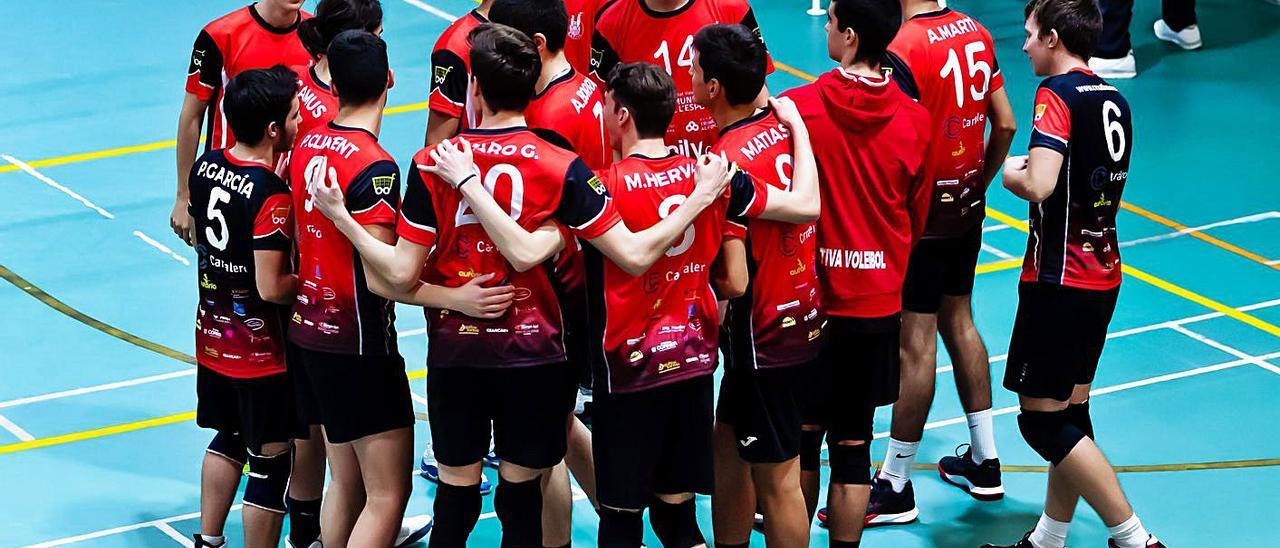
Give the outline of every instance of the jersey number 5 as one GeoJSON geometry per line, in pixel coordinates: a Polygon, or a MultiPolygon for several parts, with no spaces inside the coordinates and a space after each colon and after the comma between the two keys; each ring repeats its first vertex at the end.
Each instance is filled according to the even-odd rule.
{"type": "Polygon", "coordinates": [[[219,204],[230,202],[231,196],[225,189],[219,186],[211,187],[206,210],[207,219],[212,223],[216,222],[219,228],[215,231],[213,226],[206,226],[204,232],[206,240],[217,249],[221,251],[225,250],[229,240],[229,232],[225,217],[219,209],[219,204]]]}
{"type": "MultiPolygon", "coordinates": [[[[477,176],[480,176],[487,191],[496,198],[496,189],[499,179],[505,175],[510,180],[510,202],[507,211],[510,218],[518,220],[522,211],[523,201],[523,176],[516,167],[510,164],[495,164],[489,168],[487,173],[481,174],[477,167],[477,176]]],[[[472,211],[472,206],[463,198],[456,213],[454,226],[459,227],[469,224],[479,224],[479,220],[472,211]]]]}
{"type": "MultiPolygon", "coordinates": [[[[992,76],[992,67],[988,62],[975,58],[976,54],[986,50],[986,45],[980,41],[969,42],[963,47],[968,68],[968,76],[971,80],[981,74],[982,78],[981,86],[971,85],[969,89],[969,96],[975,101],[981,101],[987,94],[992,76]]],[[[953,47],[948,52],[948,58],[940,73],[941,78],[953,77],[956,101],[957,107],[963,107],[965,98],[959,55],[953,47]]]]}

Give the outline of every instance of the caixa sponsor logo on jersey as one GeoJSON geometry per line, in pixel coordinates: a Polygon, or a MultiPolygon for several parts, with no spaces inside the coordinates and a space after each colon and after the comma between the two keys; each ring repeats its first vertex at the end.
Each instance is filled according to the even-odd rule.
{"type": "Polygon", "coordinates": [[[888,269],[883,250],[854,250],[830,248],[819,248],[819,254],[823,266],[830,268],[840,268],[860,270],[883,270],[888,269]]]}

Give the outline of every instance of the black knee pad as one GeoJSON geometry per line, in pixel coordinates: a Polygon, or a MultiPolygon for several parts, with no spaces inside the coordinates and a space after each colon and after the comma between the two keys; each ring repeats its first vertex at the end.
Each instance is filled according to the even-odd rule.
{"type": "Polygon", "coordinates": [[[1089,411],[1089,402],[1087,401],[1081,403],[1068,405],[1066,412],[1068,415],[1068,420],[1080,430],[1083,434],[1091,439],[1095,439],[1093,427],[1089,411]]]}
{"type": "Polygon", "coordinates": [[[433,507],[434,523],[429,542],[429,548],[465,548],[467,540],[479,517],[481,509],[481,496],[478,484],[459,486],[448,484],[442,481],[437,486],[433,507]]]}
{"type": "Polygon", "coordinates": [[[603,548],[637,548],[642,545],[643,537],[643,516],[642,511],[627,511],[601,506],[597,511],[600,517],[598,532],[598,547],[603,548]]]}
{"type": "Polygon", "coordinates": [[[500,479],[494,498],[495,511],[502,526],[502,539],[501,546],[505,548],[524,548],[531,547],[542,548],[542,502],[541,477],[523,482],[516,482],[500,479]]]}
{"type": "Polygon", "coordinates": [[[695,504],[693,498],[678,504],[671,504],[655,497],[650,506],[650,523],[663,546],[669,548],[688,548],[706,543],[697,521],[695,504]]]}
{"type": "Polygon", "coordinates": [[[817,472],[820,468],[820,460],[821,446],[826,432],[819,430],[801,430],[800,463],[800,470],[805,471],[817,472]]]}
{"type": "Polygon", "coordinates": [[[1030,447],[1046,460],[1055,465],[1059,464],[1085,436],[1084,432],[1071,422],[1068,410],[1053,412],[1043,412],[1022,410],[1018,417],[1020,431],[1030,447]]]}
{"type": "Polygon", "coordinates": [[[286,503],[289,513],[289,538],[293,546],[300,547],[307,547],[320,538],[320,514],[322,502],[320,498],[312,500],[301,500],[286,496],[286,503]]]}
{"type": "Polygon", "coordinates": [[[830,480],[835,483],[862,485],[871,485],[870,443],[867,441],[857,445],[846,445],[838,443],[829,444],[828,449],[830,460],[831,476],[830,480]]]}
{"type": "Polygon", "coordinates": [[[230,434],[218,432],[213,438],[207,448],[206,452],[221,456],[239,464],[242,466],[247,462],[248,454],[245,444],[242,438],[239,434],[230,434]]]}
{"type": "Polygon", "coordinates": [[[243,503],[283,514],[287,512],[286,498],[293,460],[293,448],[291,444],[286,450],[275,455],[267,456],[249,454],[249,479],[246,486],[243,503]]]}

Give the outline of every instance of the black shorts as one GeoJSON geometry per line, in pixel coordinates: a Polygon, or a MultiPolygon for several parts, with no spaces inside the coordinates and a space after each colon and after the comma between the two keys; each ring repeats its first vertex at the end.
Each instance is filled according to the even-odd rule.
{"type": "MultiPolygon", "coordinates": [[[[301,348],[291,342],[285,341],[285,360],[294,384],[294,393],[297,415],[299,422],[305,425],[321,425],[318,402],[306,371],[301,362],[301,348]]],[[[302,436],[303,439],[309,438],[309,431],[307,436],[302,436]]]]}
{"type": "Polygon", "coordinates": [[[1068,401],[1076,385],[1092,383],[1117,301],[1120,287],[1102,291],[1080,289],[1044,282],[1024,282],[1019,285],[1019,301],[1003,383],[1006,388],[1023,396],[1068,401]]]}
{"type": "Polygon", "coordinates": [[[293,384],[288,372],[256,378],[242,379],[226,376],[203,366],[198,366],[196,386],[198,400],[196,422],[198,426],[213,429],[226,434],[239,434],[252,454],[262,454],[261,448],[264,444],[286,442],[307,431],[297,419],[294,404],[293,384]]]}
{"type": "Polygon", "coordinates": [[[707,375],[639,392],[616,394],[597,394],[594,399],[593,454],[595,462],[597,497],[600,504],[619,509],[640,509],[648,506],[655,494],[710,493],[713,487],[712,429],[713,425],[713,376],[707,375]]]}
{"type": "Polygon", "coordinates": [[[386,355],[362,355],[336,354],[301,348],[300,352],[302,368],[314,399],[326,439],[331,443],[348,443],[367,436],[413,426],[414,419],[408,381],[403,360],[398,354],[386,355]]]}
{"type": "Polygon", "coordinates": [[[817,361],[810,367],[803,409],[804,423],[826,427],[829,443],[850,440],[871,440],[875,407],[893,404],[898,399],[900,374],[899,341],[901,326],[900,314],[879,318],[828,317],[825,343],[817,361]]]}
{"type": "Polygon", "coordinates": [[[974,286],[975,270],[983,236],[981,223],[977,223],[971,230],[958,237],[921,239],[913,249],[910,255],[902,292],[904,309],[911,312],[926,314],[937,314],[943,296],[961,296],[971,294],[974,286]]]}
{"type": "Polygon", "coordinates": [[[733,427],[739,454],[744,461],[756,464],[785,462],[799,455],[802,418],[801,403],[806,397],[807,364],[785,367],[758,369],[727,367],[721,383],[716,412],[717,421],[733,427]]]}
{"type": "Polygon", "coordinates": [[[578,370],[565,363],[512,368],[432,367],[427,376],[427,397],[433,448],[437,461],[447,466],[466,466],[480,461],[489,452],[491,428],[496,453],[500,459],[524,467],[536,469],[550,468],[562,460],[567,449],[567,421],[574,408],[578,370]]]}

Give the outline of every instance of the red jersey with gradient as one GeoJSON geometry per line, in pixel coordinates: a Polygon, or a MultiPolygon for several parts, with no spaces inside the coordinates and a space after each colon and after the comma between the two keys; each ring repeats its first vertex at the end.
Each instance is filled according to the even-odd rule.
{"type": "Polygon", "coordinates": [[[390,155],[381,147],[373,134],[363,129],[344,127],[331,122],[299,138],[291,154],[290,176],[296,223],[300,286],[289,329],[289,340],[304,348],[337,354],[388,355],[397,352],[393,303],[375,294],[368,288],[359,254],[345,236],[310,201],[313,187],[328,180],[327,171],[334,169],[348,209],[359,224],[394,227],[400,198],[400,174],[390,155]]]}
{"type": "Polygon", "coordinates": [[[469,83],[469,56],[471,48],[468,37],[470,32],[481,24],[487,22],[486,18],[476,11],[472,11],[451,23],[436,41],[431,56],[432,69],[430,86],[429,105],[430,110],[452,118],[459,118],[462,124],[460,128],[475,127],[475,120],[471,119],[470,109],[467,103],[467,94],[469,83]]]}
{"type": "Polygon", "coordinates": [[[205,150],[231,147],[234,143],[234,137],[226,123],[222,109],[222,92],[225,85],[232,77],[246,70],[271,67],[278,64],[291,65],[307,65],[312,59],[299,40],[296,31],[297,23],[311,15],[301,11],[295,23],[285,28],[272,27],[258,13],[255,6],[251,5],[232,12],[207,24],[198,35],[194,44],[186,81],[185,90],[209,104],[206,120],[205,150]]]}
{"type": "MultiPolygon", "coordinates": [[[[592,343],[602,346],[591,354],[596,361],[595,389],[616,393],[641,391],[695,377],[712,374],[717,360],[718,326],[716,299],[710,285],[710,266],[718,254],[728,217],[754,216],[763,211],[768,192],[741,171],[734,178],[727,196],[705,209],[655,264],[639,277],[632,276],[591,248],[587,252],[588,289],[591,303],[592,343]]],[[[696,160],[670,151],[666,157],[655,158],[633,155],[618,161],[601,177],[617,204],[617,211],[632,231],[646,230],[676,209],[695,188],[696,160]]]]}
{"type": "MultiPolygon", "coordinates": [[[[516,300],[502,317],[492,320],[475,319],[450,310],[427,308],[428,367],[506,368],[565,362],[564,321],[547,265],[518,273],[506,260],[458,190],[435,176],[413,169],[397,230],[401,237],[423,246],[435,248],[423,269],[423,282],[457,288],[482,274],[496,274],[490,285],[513,285],[516,300]]],[[[523,126],[491,130],[474,129],[464,132],[472,148],[480,179],[465,184],[482,184],[517,223],[531,232],[550,219],[560,222],[585,239],[598,237],[620,221],[605,187],[575,154],[541,139],[523,126]]],[[[414,156],[415,164],[430,165],[430,146],[414,156]]]]}
{"type": "Polygon", "coordinates": [[[569,22],[564,50],[567,59],[575,70],[583,74],[590,73],[591,43],[597,15],[602,5],[614,0],[565,0],[565,6],[569,22]]]}
{"type": "MultiPolygon", "coordinates": [[[[643,0],[616,0],[602,8],[597,20],[592,45],[591,70],[597,79],[604,82],[616,64],[627,62],[648,62],[664,68],[673,80],[676,92],[676,110],[665,139],[669,148],[678,153],[694,157],[706,152],[717,137],[717,129],[710,112],[694,100],[692,78],[689,72],[693,61],[693,36],[705,26],[716,23],[743,24],[760,38],[759,26],[751,9],[745,0],[689,0],[687,4],[672,12],[657,12],[648,7],[643,0]]],[[[769,59],[768,71],[772,72],[773,66],[769,59]]]]}
{"type": "MultiPolygon", "coordinates": [[[[753,218],[733,235],[745,238],[750,276],[747,292],[741,297],[731,300],[726,322],[730,339],[721,344],[727,349],[726,362],[733,367],[769,368],[804,364],[815,358],[821,347],[822,327],[825,321],[816,269],[816,223],[794,224],[753,218]]],[[[757,180],[782,190],[790,190],[793,161],[793,148],[790,132],[768,109],[725,127],[711,152],[722,154],[757,180]]]]}
{"type": "Polygon", "coordinates": [[[1109,290],[1122,282],[1121,260],[1116,232],[1116,218],[1129,169],[1133,141],[1132,118],[1128,103],[1117,89],[1090,71],[1076,69],[1043,81],[1037,91],[1030,148],[1044,147],[1062,154],[1063,162],[1052,194],[1042,202],[1030,204],[1029,236],[1021,280],[1051,283],[1089,290],[1109,290]]]}
{"type": "Polygon", "coordinates": [[[326,125],[336,117],[338,110],[338,99],[333,93],[329,85],[322,81],[316,73],[314,63],[309,65],[289,67],[298,75],[299,83],[298,97],[300,104],[300,120],[297,132],[299,138],[306,135],[316,128],[326,125]]]}
{"type": "Polygon", "coordinates": [[[612,164],[613,154],[604,125],[602,88],[598,82],[571,68],[553,79],[543,91],[535,95],[524,112],[528,127],[552,131],[562,137],[592,171],[600,171],[612,164]]]}
{"type": "Polygon", "coordinates": [[[807,126],[818,165],[822,205],[817,227],[819,271],[824,305],[829,315],[843,317],[880,318],[901,312],[901,289],[911,248],[923,232],[931,189],[924,180],[924,163],[930,137],[929,113],[897,87],[888,76],[870,77],[853,74],[838,68],[820,76],[817,81],[783,93],[793,99],[807,126]]]}
{"type": "Polygon", "coordinates": [[[282,313],[286,308],[262,300],[257,290],[254,252],[258,250],[291,251],[291,206],[288,188],[268,165],[234,158],[228,150],[220,149],[205,153],[195,161],[189,178],[190,192],[189,212],[194,222],[198,260],[199,298],[196,320],[197,363],[224,375],[237,378],[254,378],[285,372],[282,313]]]}
{"type": "Polygon", "coordinates": [[[917,15],[904,22],[889,48],[906,66],[895,68],[904,72],[893,77],[911,79],[918,91],[920,103],[930,112],[932,144],[927,160],[926,171],[932,194],[924,237],[956,237],[972,229],[985,217],[985,134],[990,93],[1003,87],[1004,82],[995,55],[993,41],[989,32],[972,17],[947,8],[937,11],[917,15]]]}

